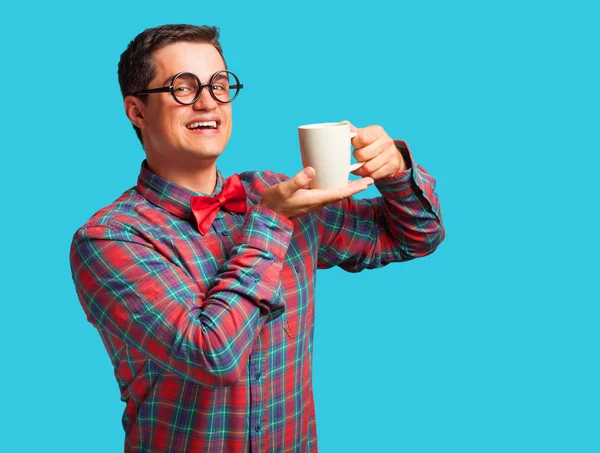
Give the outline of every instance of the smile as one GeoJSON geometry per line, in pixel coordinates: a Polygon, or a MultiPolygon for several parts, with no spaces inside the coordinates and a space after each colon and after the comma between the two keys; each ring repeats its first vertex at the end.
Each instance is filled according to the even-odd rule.
{"type": "Polygon", "coordinates": [[[217,122],[215,121],[207,121],[203,122],[193,122],[189,124],[186,125],[186,128],[190,130],[212,129],[217,129],[217,122]]]}

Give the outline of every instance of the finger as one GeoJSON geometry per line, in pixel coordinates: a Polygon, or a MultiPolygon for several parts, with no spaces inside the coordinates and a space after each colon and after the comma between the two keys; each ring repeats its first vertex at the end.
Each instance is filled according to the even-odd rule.
{"type": "Polygon", "coordinates": [[[353,181],[351,183],[340,189],[341,194],[341,198],[344,199],[352,196],[367,189],[370,185],[374,183],[374,180],[369,177],[367,178],[362,178],[361,180],[353,181]]]}
{"type": "Polygon", "coordinates": [[[347,188],[351,191],[355,190],[360,191],[364,190],[374,183],[374,179],[373,178],[368,176],[369,177],[364,177],[357,180],[351,181],[350,181],[348,185],[341,189],[345,190],[347,188]]]}
{"type": "Polygon", "coordinates": [[[393,167],[388,161],[388,163],[377,170],[370,175],[371,177],[375,179],[379,179],[386,178],[394,176],[397,173],[393,171],[393,167]]]}
{"type": "Polygon", "coordinates": [[[386,136],[387,135],[382,127],[377,125],[373,125],[365,128],[359,128],[356,130],[357,134],[352,140],[352,144],[357,150],[364,147],[374,142],[382,136],[386,136]]]}
{"type": "Polygon", "coordinates": [[[354,172],[357,176],[361,176],[364,177],[369,176],[373,177],[373,173],[377,171],[389,162],[388,156],[384,152],[376,157],[368,161],[354,172]]]}
{"type": "Polygon", "coordinates": [[[339,201],[349,197],[366,189],[375,182],[372,178],[366,177],[350,182],[345,186],[339,189],[323,190],[318,194],[318,198],[316,201],[321,205],[327,204],[335,201],[339,201]]]}
{"type": "Polygon", "coordinates": [[[296,208],[305,213],[317,210],[330,203],[340,201],[366,189],[370,185],[374,183],[373,179],[368,177],[353,181],[349,181],[347,185],[339,189],[332,189],[328,190],[318,189],[307,191],[303,193],[298,192],[292,201],[296,208]]]}
{"type": "Polygon", "coordinates": [[[297,191],[306,187],[309,183],[315,176],[316,172],[313,167],[306,167],[292,178],[282,183],[281,184],[281,189],[284,196],[289,198],[297,191]]]}
{"type": "Polygon", "coordinates": [[[391,153],[384,150],[384,151],[378,154],[374,157],[366,161],[364,165],[363,165],[351,173],[360,176],[371,176],[373,172],[377,171],[380,168],[390,161],[391,157],[391,153]]]}
{"type": "Polygon", "coordinates": [[[360,148],[355,148],[353,154],[357,161],[366,161],[370,160],[379,155],[389,148],[394,147],[394,151],[396,149],[392,139],[386,136],[382,136],[372,143],[364,147],[360,148]]]}

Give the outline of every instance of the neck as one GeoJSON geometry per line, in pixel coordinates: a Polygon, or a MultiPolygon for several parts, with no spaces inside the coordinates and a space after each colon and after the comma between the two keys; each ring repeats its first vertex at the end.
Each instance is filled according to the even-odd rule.
{"type": "Polygon", "coordinates": [[[161,159],[154,156],[147,156],[148,167],[153,173],[162,178],[195,192],[211,195],[215,189],[217,180],[216,161],[186,163],[174,162],[165,162],[161,159]]]}

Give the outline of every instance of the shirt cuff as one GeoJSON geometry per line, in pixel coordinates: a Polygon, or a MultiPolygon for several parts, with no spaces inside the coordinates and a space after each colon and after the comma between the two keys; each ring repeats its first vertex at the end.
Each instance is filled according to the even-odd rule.
{"type": "MultiPolygon", "coordinates": [[[[379,179],[375,181],[375,185],[382,195],[386,198],[398,200],[403,198],[408,199],[412,197],[416,192],[426,195],[428,191],[425,190],[429,183],[427,179],[428,175],[422,167],[415,163],[408,145],[404,141],[394,140],[395,144],[403,156],[406,164],[408,168],[391,177],[379,179]]],[[[431,205],[432,201],[425,196],[431,205]]]]}
{"type": "Polygon", "coordinates": [[[271,209],[261,205],[254,205],[248,209],[240,241],[258,249],[273,253],[280,261],[284,261],[293,232],[293,222],[283,215],[271,209]]]}

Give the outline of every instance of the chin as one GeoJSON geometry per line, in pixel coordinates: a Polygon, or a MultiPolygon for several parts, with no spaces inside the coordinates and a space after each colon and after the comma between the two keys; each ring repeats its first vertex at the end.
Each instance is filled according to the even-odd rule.
{"type": "Polygon", "coordinates": [[[187,141],[180,144],[179,148],[183,153],[200,159],[213,157],[217,157],[224,151],[224,146],[219,139],[219,141],[204,141],[187,141]]]}
{"type": "Polygon", "coordinates": [[[202,160],[209,158],[215,159],[221,155],[224,149],[211,147],[209,148],[195,148],[189,151],[195,157],[202,160]]]}

